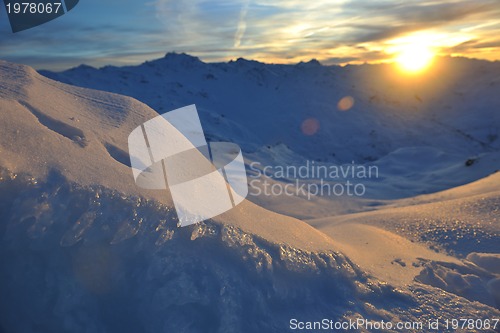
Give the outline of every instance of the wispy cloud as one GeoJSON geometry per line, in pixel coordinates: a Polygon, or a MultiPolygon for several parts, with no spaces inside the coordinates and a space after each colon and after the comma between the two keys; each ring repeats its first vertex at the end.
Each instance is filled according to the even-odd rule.
{"type": "Polygon", "coordinates": [[[235,34],[234,41],[234,47],[238,48],[241,44],[241,41],[245,33],[247,25],[246,22],[246,18],[248,10],[249,4],[249,0],[247,0],[243,5],[240,14],[237,30],[235,34]]]}

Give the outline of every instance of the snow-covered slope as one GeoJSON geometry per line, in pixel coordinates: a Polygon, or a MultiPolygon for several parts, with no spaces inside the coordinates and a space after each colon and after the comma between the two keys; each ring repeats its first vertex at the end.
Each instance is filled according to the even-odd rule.
{"type": "Polygon", "coordinates": [[[500,174],[496,174],[471,184],[438,193],[395,201],[389,205],[380,207],[378,210],[311,220],[311,224],[320,229],[324,226],[331,226],[336,224],[359,223],[374,225],[388,229],[415,241],[427,242],[434,247],[445,249],[449,252],[463,257],[473,251],[492,252],[500,252],[500,174]]]}
{"type": "Polygon", "coordinates": [[[390,65],[323,66],[316,61],[294,65],[272,65],[241,59],[227,63],[205,63],[186,54],[169,53],[164,58],[148,62],[138,66],[93,68],[85,65],[59,73],[40,71],[43,75],[70,84],[132,96],[161,113],[195,103],[201,112],[202,122],[210,140],[226,140],[239,143],[249,164],[256,161],[264,165],[283,166],[303,163],[306,159],[324,165],[355,164],[378,166],[380,174],[379,178],[363,180],[368,191],[360,200],[334,198],[330,205],[312,205],[307,201],[281,197],[275,200],[253,196],[249,199],[271,210],[301,218],[319,217],[365,210],[380,204],[377,200],[393,199],[435,192],[471,182],[487,176],[500,168],[500,97],[497,92],[500,81],[500,63],[457,58],[438,58],[429,73],[414,77],[400,73],[390,65]]]}
{"type": "Polygon", "coordinates": [[[395,283],[406,283],[405,278],[433,285],[465,297],[495,306],[500,306],[500,295],[498,291],[500,260],[500,174],[496,173],[482,180],[438,193],[400,200],[374,211],[309,220],[309,223],[332,237],[343,251],[364,269],[395,283]],[[444,252],[466,260],[461,263],[449,258],[444,258],[440,252],[444,252]]]}
{"type": "MultiPolygon", "coordinates": [[[[131,98],[62,84],[41,76],[27,67],[0,61],[0,239],[0,331],[12,332],[281,332],[289,330],[289,320],[316,321],[326,318],[336,321],[346,321],[361,318],[378,321],[427,323],[438,318],[492,319],[500,316],[490,289],[498,285],[493,270],[497,258],[478,253],[469,257],[472,268],[444,254],[422,253],[428,265],[414,272],[422,283],[404,283],[379,276],[354,254],[349,257],[349,246],[299,220],[272,212],[246,201],[230,212],[201,224],[179,229],[168,192],[139,190],[135,185],[127,161],[126,141],[129,131],[157,114],[151,108],[131,98]],[[454,271],[467,272],[467,267],[477,277],[482,296],[474,298],[451,283],[454,271]],[[431,272],[440,272],[447,285],[439,285],[431,272]]],[[[247,148],[253,145],[257,156],[263,141],[252,143],[254,131],[241,132],[245,124],[215,114],[204,108],[205,119],[214,116],[212,136],[218,133],[217,121],[223,123],[247,148]]],[[[180,62],[169,70],[179,70],[179,76],[196,75],[198,66],[206,66],[190,58],[174,58],[180,62]]],[[[395,244],[406,239],[373,226],[372,233],[383,243],[386,236],[395,244]]],[[[260,119],[269,129],[278,128],[286,138],[286,130],[260,119]]],[[[463,141],[466,149],[476,149],[477,143],[463,141]]],[[[417,245],[407,251],[410,257],[422,248],[417,245]]],[[[295,154],[309,154],[300,150],[299,142],[307,138],[300,136],[295,154]]],[[[249,76],[248,82],[256,81],[244,68],[241,75],[249,76]]],[[[297,67],[320,68],[314,62],[297,67]]],[[[319,141],[316,137],[308,146],[314,148],[319,141]]],[[[345,148],[344,159],[354,155],[345,148]]],[[[222,129],[223,138],[234,138],[222,129]]],[[[225,66],[242,66],[236,64],[220,65],[223,74],[225,66]]],[[[355,332],[368,331],[361,326],[355,332]]],[[[453,331],[442,327],[441,332],[453,331]]]]}
{"type": "MultiPolygon", "coordinates": [[[[135,185],[129,164],[127,141],[128,136],[133,129],[157,115],[152,109],[137,101],[127,97],[64,85],[41,76],[28,67],[1,62],[0,67],[2,72],[1,85],[2,135],[0,139],[1,152],[0,157],[1,166],[15,173],[25,173],[37,178],[46,178],[53,172],[59,173],[69,181],[82,185],[99,185],[116,190],[130,196],[137,195],[156,200],[164,205],[173,206],[168,191],[149,191],[140,189],[135,185]]],[[[273,220],[275,224],[287,225],[292,235],[287,240],[296,239],[298,245],[308,249],[330,248],[331,244],[326,241],[324,237],[299,221],[274,214],[264,210],[248,202],[244,203],[221,218],[222,221],[230,220],[249,231],[269,236],[271,240],[280,242],[281,233],[274,233],[266,221],[273,220]],[[309,232],[318,235],[316,239],[305,242],[300,241],[298,235],[309,232]],[[260,220],[251,222],[258,212],[263,212],[260,220]],[[241,217],[234,219],[234,214],[241,217]],[[298,230],[291,226],[298,225],[298,230]]]]}
{"type": "MultiPolygon", "coordinates": [[[[210,331],[230,331],[234,329],[250,332],[257,328],[276,331],[289,313],[279,309],[285,304],[313,295],[308,302],[312,306],[326,289],[333,294],[325,299],[323,313],[338,305],[337,317],[349,313],[345,306],[349,293],[356,293],[356,279],[367,281],[367,277],[338,252],[329,238],[302,222],[267,211],[248,202],[216,220],[189,228],[177,229],[171,202],[166,192],[140,190],[134,185],[131,171],[127,164],[127,133],[155,115],[151,109],[130,98],[68,86],[44,78],[28,67],[1,62],[0,93],[1,130],[0,141],[1,235],[0,302],[0,323],[7,332],[65,331],[80,332],[116,332],[132,328],[141,331],[203,331],[208,326],[210,331]],[[299,291],[294,275],[300,280],[319,273],[319,289],[310,285],[299,291]],[[339,280],[330,285],[328,276],[337,276],[339,280]],[[244,324],[249,317],[254,323],[244,324]]],[[[297,309],[308,304],[299,300],[297,309]]]]}
{"type": "Polygon", "coordinates": [[[500,63],[450,58],[440,59],[431,73],[419,79],[399,74],[388,65],[373,65],[338,67],[321,65],[314,61],[292,65],[270,65],[242,59],[228,63],[204,63],[189,55],[168,53],[164,58],[131,67],[106,67],[99,69],[83,66],[59,73],[41,72],[46,76],[75,85],[124,94],[139,99],[161,113],[195,102],[202,111],[203,121],[212,136],[223,136],[249,148],[262,145],[286,144],[294,151],[309,158],[342,162],[374,160],[403,147],[432,146],[448,153],[457,152],[472,156],[500,148],[499,129],[495,126],[500,117],[494,110],[500,107],[498,93],[500,63]],[[315,135],[307,136],[301,130],[302,121],[311,118],[318,119],[319,129],[315,135]],[[352,97],[352,108],[349,102],[339,103],[346,96],[352,97]]]}
{"type": "Polygon", "coordinates": [[[161,113],[195,102],[201,110],[207,128],[213,136],[223,136],[244,146],[285,144],[298,153],[309,158],[344,162],[374,160],[403,147],[431,146],[449,153],[457,152],[474,155],[500,147],[499,130],[495,125],[500,117],[494,110],[500,107],[500,101],[496,93],[499,83],[500,63],[447,58],[438,61],[431,73],[420,79],[398,74],[388,65],[339,67],[335,66],[323,66],[314,61],[294,65],[270,65],[242,59],[228,63],[204,63],[189,55],[169,53],[164,58],[131,67],[106,67],[99,69],[83,66],[60,73],[41,71],[43,75],[71,84],[124,94],[139,99],[161,113]],[[318,119],[319,129],[315,135],[307,136],[301,130],[302,121],[311,118],[318,119]],[[339,101],[346,96],[352,97],[353,105],[345,101],[339,109],[339,101]]]}

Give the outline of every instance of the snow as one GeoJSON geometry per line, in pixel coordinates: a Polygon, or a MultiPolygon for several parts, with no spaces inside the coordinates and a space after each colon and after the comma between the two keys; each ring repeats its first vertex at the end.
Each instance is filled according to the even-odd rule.
{"type": "MultiPolygon", "coordinates": [[[[1,152],[0,159],[1,165],[11,172],[28,174],[36,178],[46,178],[54,169],[70,181],[82,185],[99,185],[116,190],[129,196],[141,196],[158,201],[167,206],[173,205],[168,191],[143,190],[137,187],[132,176],[132,172],[125,161],[128,156],[127,138],[131,131],[141,124],[157,115],[152,109],[137,101],[127,97],[64,85],[45,78],[27,67],[0,62],[0,68],[4,74],[1,78],[2,92],[15,92],[0,101],[2,110],[2,135],[0,139],[1,152]],[[19,82],[26,82],[22,89],[18,89],[19,82]],[[23,90],[29,90],[28,94],[18,94],[23,90]]],[[[332,249],[332,243],[323,235],[312,228],[292,218],[278,215],[247,202],[221,217],[222,221],[229,222],[277,242],[282,241],[308,249],[332,249]],[[286,235],[274,231],[274,225],[286,225],[288,231],[286,235]],[[301,240],[299,234],[308,233],[315,236],[306,240],[301,240]],[[273,226],[268,226],[270,219],[274,222],[273,226]],[[256,217],[258,221],[250,223],[256,217]]]]}
{"type": "MultiPolygon", "coordinates": [[[[499,318],[500,191],[498,126],[500,101],[496,92],[499,64],[460,59],[443,59],[439,72],[427,81],[405,83],[387,75],[387,66],[323,66],[316,62],[287,65],[268,65],[242,59],[230,63],[206,64],[189,55],[169,54],[164,58],[133,67],[95,69],[85,65],[62,73],[43,72],[44,77],[28,67],[0,61],[0,255],[0,331],[13,332],[280,332],[287,331],[291,317],[304,321],[364,319],[394,322],[460,318],[483,319],[499,318]],[[306,159],[325,166],[374,165],[380,169],[380,178],[366,180],[367,197],[313,197],[309,200],[294,196],[250,197],[234,209],[206,222],[180,229],[169,192],[139,189],[134,182],[128,161],[127,136],[133,129],[162,112],[195,103],[210,141],[233,141],[241,146],[248,165],[253,162],[271,166],[300,165],[306,159]],[[303,133],[300,126],[306,119],[316,119],[320,127],[314,136],[303,133]],[[345,96],[352,96],[355,105],[347,111],[338,111],[337,102],[345,96]],[[49,77],[78,86],[57,82],[49,77]]],[[[289,183],[294,179],[270,179],[271,184],[289,183]]],[[[307,179],[312,185],[320,179],[307,179]]]]}
{"type": "MultiPolygon", "coordinates": [[[[266,165],[285,165],[306,159],[327,165],[357,164],[379,166],[380,179],[366,181],[368,199],[379,200],[395,199],[436,192],[469,183],[487,176],[499,169],[500,162],[499,115],[496,111],[500,106],[495,87],[499,84],[500,63],[453,58],[441,58],[436,60],[433,71],[422,79],[401,79],[389,65],[323,66],[315,61],[293,65],[272,65],[241,59],[227,63],[203,63],[197,58],[184,54],[168,53],[164,58],[150,61],[138,66],[93,68],[84,66],[57,73],[41,71],[42,75],[70,84],[122,94],[136,98],[161,113],[194,103],[200,112],[201,120],[209,141],[232,141],[241,146],[249,164],[254,160],[266,165]],[[320,129],[313,135],[304,135],[301,125],[310,118],[316,120],[320,129]],[[351,97],[355,105],[343,112],[338,104],[345,97],[351,97]],[[474,161],[473,165],[465,166],[468,160],[474,161]]],[[[324,209],[325,205],[318,205],[318,214],[305,203],[299,203],[300,209],[294,209],[295,199],[288,205],[294,211],[284,211],[282,203],[251,197],[254,202],[274,211],[301,218],[325,217],[337,213],[348,213],[365,210],[374,201],[352,201],[336,209],[324,209]]]]}
{"type": "Polygon", "coordinates": [[[342,253],[331,251],[306,251],[283,244],[269,242],[259,236],[246,233],[231,225],[223,225],[212,221],[185,228],[177,228],[171,223],[173,211],[153,202],[125,196],[109,189],[76,185],[55,174],[47,183],[22,175],[16,175],[3,171],[0,186],[2,194],[8,189],[12,195],[2,201],[2,217],[7,223],[0,249],[4,256],[0,277],[2,292],[0,319],[6,331],[24,331],[119,332],[125,330],[159,331],[228,332],[283,331],[291,317],[306,320],[364,318],[369,320],[408,321],[428,320],[439,317],[465,316],[476,319],[485,319],[500,314],[495,309],[479,303],[472,303],[451,293],[441,292],[437,298],[433,287],[422,285],[408,290],[395,288],[370,277],[342,253]],[[133,219],[141,215],[142,222],[133,219]]]}
{"type": "Polygon", "coordinates": [[[377,227],[361,224],[356,224],[348,223],[320,228],[322,231],[331,236],[335,243],[340,249],[344,253],[356,263],[365,271],[383,280],[400,287],[411,283],[416,275],[422,270],[422,262],[429,261],[442,261],[458,263],[458,260],[445,254],[437,253],[429,249],[423,244],[412,242],[403,237],[377,227]]]}
{"type": "MultiPolygon", "coordinates": [[[[498,227],[500,224],[498,211],[499,203],[499,190],[493,192],[464,197],[432,202],[426,196],[424,203],[419,203],[419,196],[413,200],[406,199],[401,202],[395,202],[393,207],[379,207],[374,211],[309,220],[310,224],[320,229],[332,225],[350,223],[362,223],[377,226],[401,235],[414,241],[426,243],[434,249],[442,249],[461,258],[474,251],[495,253],[499,252],[500,231],[498,227]]],[[[490,177],[489,180],[496,179],[498,184],[499,177],[490,177]]],[[[465,193],[464,189],[460,188],[459,193],[465,193]]],[[[434,194],[438,198],[445,195],[434,194]]],[[[478,186],[472,183],[473,188],[478,186]]]]}
{"type": "Polygon", "coordinates": [[[495,307],[498,303],[498,291],[494,289],[494,284],[496,284],[498,279],[498,275],[493,275],[489,272],[467,265],[455,264],[447,262],[436,262],[432,261],[424,264],[424,268],[414,280],[433,286],[434,286],[452,293],[466,298],[472,301],[477,301],[495,307]]]}
{"type": "Polygon", "coordinates": [[[466,259],[472,262],[478,266],[492,273],[496,274],[500,274],[500,254],[496,253],[479,253],[473,252],[467,255],[466,259]]]}

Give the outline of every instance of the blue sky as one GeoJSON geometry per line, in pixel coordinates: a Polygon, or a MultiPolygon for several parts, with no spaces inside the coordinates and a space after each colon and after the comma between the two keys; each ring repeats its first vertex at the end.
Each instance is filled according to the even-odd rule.
{"type": "Polygon", "coordinates": [[[11,33],[3,6],[0,12],[0,58],[41,68],[59,70],[85,63],[94,66],[134,64],[160,57],[169,51],[185,52],[199,57],[205,61],[223,61],[243,57],[265,62],[292,63],[315,58],[326,64],[390,61],[403,45],[424,42],[439,55],[460,55],[492,60],[500,59],[500,6],[497,0],[460,0],[446,1],[424,0],[385,0],[381,1],[365,0],[317,1],[293,0],[166,0],[144,1],[120,0],[80,0],[79,5],[63,17],[38,27],[15,34],[11,33]]]}

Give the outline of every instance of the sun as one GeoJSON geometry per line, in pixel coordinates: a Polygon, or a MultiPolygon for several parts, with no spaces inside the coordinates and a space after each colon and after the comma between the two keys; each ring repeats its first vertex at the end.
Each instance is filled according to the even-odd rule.
{"type": "Polygon", "coordinates": [[[400,68],[406,72],[413,73],[417,73],[422,71],[428,67],[432,62],[434,54],[430,48],[424,45],[418,44],[413,44],[409,45],[402,47],[396,58],[396,61],[400,68]]]}

